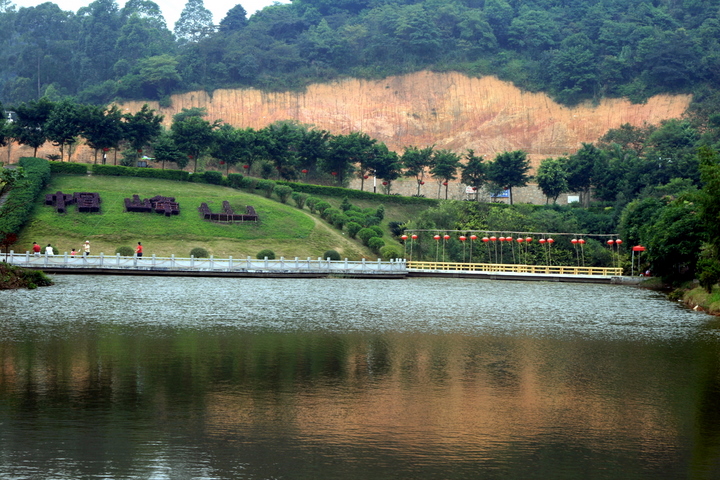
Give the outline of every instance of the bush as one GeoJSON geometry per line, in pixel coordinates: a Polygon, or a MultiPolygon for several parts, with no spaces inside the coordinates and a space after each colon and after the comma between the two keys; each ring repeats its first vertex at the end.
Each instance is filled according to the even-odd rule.
{"type": "Polygon", "coordinates": [[[338,230],[342,230],[344,225],[348,222],[348,218],[344,213],[340,212],[331,215],[330,220],[334,227],[338,229],[338,230]]]}
{"type": "Polygon", "coordinates": [[[242,187],[243,183],[244,175],[237,173],[229,173],[226,178],[226,185],[232,188],[238,189],[242,187]]]}
{"type": "Polygon", "coordinates": [[[190,256],[196,258],[209,258],[209,253],[205,248],[199,247],[194,247],[190,252],[190,256]]]}
{"type": "Polygon", "coordinates": [[[292,192],[291,197],[299,209],[303,209],[306,202],[309,197],[307,194],[299,192],[292,192]]]}
{"type": "Polygon", "coordinates": [[[357,232],[357,236],[361,241],[364,245],[368,246],[368,242],[371,238],[375,238],[378,237],[377,233],[373,230],[369,228],[363,228],[357,232]]]}
{"type": "Polygon", "coordinates": [[[374,216],[378,217],[381,221],[384,219],[385,213],[385,209],[384,205],[380,204],[377,208],[374,216]]]}
{"type": "Polygon", "coordinates": [[[36,200],[50,179],[50,166],[47,160],[37,158],[23,157],[18,161],[24,172],[25,177],[21,184],[12,188],[7,195],[3,208],[3,214],[0,218],[0,240],[10,233],[17,233],[31,216],[36,200]]]}
{"type": "Polygon", "coordinates": [[[346,226],[347,230],[350,237],[354,239],[357,235],[359,231],[363,228],[362,225],[356,222],[352,221],[351,221],[346,224],[346,226]]]}
{"type": "Polygon", "coordinates": [[[320,215],[324,219],[330,222],[333,215],[344,213],[339,209],[334,207],[330,207],[323,210],[320,215]]]}
{"type": "Polygon", "coordinates": [[[391,221],[387,223],[392,235],[396,237],[400,237],[404,232],[406,228],[403,222],[391,221]]]}
{"type": "Polygon", "coordinates": [[[324,253],[322,258],[324,259],[328,259],[336,261],[342,260],[340,255],[337,251],[333,250],[329,250],[324,253]]]}
{"type": "Polygon", "coordinates": [[[329,208],[331,208],[331,206],[328,202],[322,201],[320,201],[314,205],[314,207],[322,217],[324,211],[329,208]]]}
{"type": "Polygon", "coordinates": [[[315,214],[316,210],[316,205],[322,201],[318,197],[309,196],[306,201],[306,203],[311,212],[311,213],[315,214]]]}
{"type": "Polygon", "coordinates": [[[202,174],[205,183],[216,185],[221,185],[223,182],[223,178],[222,173],[215,171],[207,171],[202,174]]]}
{"type": "Polygon", "coordinates": [[[270,261],[271,260],[275,259],[275,254],[272,250],[268,249],[264,249],[257,253],[256,259],[263,259],[267,257],[270,261]]]}
{"type": "MultiPolygon", "coordinates": [[[[293,190],[306,193],[312,195],[316,195],[330,197],[342,198],[347,196],[350,199],[364,199],[394,204],[420,204],[430,206],[438,205],[440,201],[436,199],[432,199],[415,197],[408,197],[397,195],[386,195],[366,191],[346,189],[346,188],[331,186],[325,186],[301,183],[292,183],[293,190]]],[[[281,181],[277,183],[284,183],[288,184],[290,183],[281,181]]]]}
{"type": "Polygon", "coordinates": [[[76,163],[62,162],[51,161],[47,163],[49,163],[51,174],[63,174],[86,175],[88,170],[88,169],[86,164],[76,163]]]}
{"type": "Polygon", "coordinates": [[[190,181],[190,173],[182,170],[164,170],[149,168],[142,168],[108,165],[91,165],[91,172],[96,175],[113,176],[126,176],[146,178],[154,178],[181,181],[190,181]]]}
{"type": "Polygon", "coordinates": [[[367,246],[376,253],[379,253],[381,249],[385,246],[385,241],[378,237],[371,237],[368,241],[367,246]]]}
{"type": "Polygon", "coordinates": [[[129,257],[134,255],[134,251],[132,247],[128,246],[120,246],[115,250],[115,254],[119,254],[121,256],[125,256],[129,257]]]}
{"type": "Polygon", "coordinates": [[[275,181],[264,179],[257,180],[256,188],[262,190],[267,198],[270,198],[276,186],[275,181]]]}
{"type": "Polygon", "coordinates": [[[377,225],[373,225],[369,227],[367,228],[369,228],[374,231],[375,231],[378,237],[383,237],[384,233],[383,229],[379,226],[377,225]]]}
{"type": "Polygon", "coordinates": [[[279,199],[281,203],[286,204],[290,196],[293,192],[292,188],[288,186],[284,185],[276,186],[274,190],[279,199]]]}
{"type": "Polygon", "coordinates": [[[402,252],[395,246],[385,246],[380,249],[380,257],[385,260],[389,260],[394,259],[403,258],[402,252]]]}
{"type": "Polygon", "coordinates": [[[346,196],[344,196],[342,200],[340,208],[342,211],[347,212],[352,206],[352,205],[349,201],[348,197],[346,196]]]}

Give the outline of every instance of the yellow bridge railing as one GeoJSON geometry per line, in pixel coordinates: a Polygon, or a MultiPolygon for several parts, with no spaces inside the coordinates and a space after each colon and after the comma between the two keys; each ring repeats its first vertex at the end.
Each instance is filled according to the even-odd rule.
{"type": "Polygon", "coordinates": [[[507,264],[469,263],[435,262],[407,261],[407,268],[411,270],[442,271],[483,272],[523,273],[536,274],[569,275],[622,276],[622,268],[608,267],[553,266],[541,265],[507,264]]]}

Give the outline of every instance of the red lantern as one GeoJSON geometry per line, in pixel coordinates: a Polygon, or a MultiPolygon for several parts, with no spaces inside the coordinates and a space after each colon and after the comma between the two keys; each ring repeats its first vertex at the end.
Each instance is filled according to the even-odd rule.
{"type": "Polygon", "coordinates": [[[444,183],[441,185],[446,186],[448,185],[448,182],[442,182],[444,183]]]}
{"type": "Polygon", "coordinates": [[[475,241],[477,238],[477,236],[473,234],[473,235],[470,236],[471,241],[475,241]]]}
{"type": "Polygon", "coordinates": [[[245,169],[249,169],[251,167],[248,165],[243,165],[244,170],[245,169]]]}
{"type": "Polygon", "coordinates": [[[475,191],[478,189],[475,187],[471,187],[472,190],[475,191]]]}
{"type": "Polygon", "coordinates": [[[525,240],[524,239],[520,237],[521,238],[517,238],[517,242],[520,243],[521,243],[525,240]]]}
{"type": "Polygon", "coordinates": [[[138,149],[137,152],[138,153],[142,153],[142,149],[138,149]]]}
{"type": "Polygon", "coordinates": [[[490,239],[490,241],[494,242],[498,239],[494,236],[491,236],[490,239]]]}
{"type": "Polygon", "coordinates": [[[188,155],[188,159],[193,159],[193,156],[192,155],[188,155]]]}
{"type": "Polygon", "coordinates": [[[446,241],[450,239],[450,235],[445,234],[443,237],[444,240],[446,241]]]}
{"type": "Polygon", "coordinates": [[[408,236],[406,235],[402,235],[401,238],[404,242],[405,241],[408,239],[408,236]]]}
{"type": "Polygon", "coordinates": [[[550,244],[554,243],[554,239],[550,238],[546,241],[550,244]]]}
{"type": "Polygon", "coordinates": [[[465,242],[467,238],[468,237],[462,236],[460,236],[459,239],[461,242],[465,242]]]}
{"type": "Polygon", "coordinates": [[[582,244],[581,245],[586,243],[584,239],[583,240],[582,238],[578,240],[578,243],[582,244]]]}
{"type": "Polygon", "coordinates": [[[614,244],[614,241],[611,239],[607,241],[607,244],[611,246],[614,244]]]}
{"type": "Polygon", "coordinates": [[[544,244],[546,243],[546,239],[542,238],[540,240],[539,238],[539,242],[540,244],[544,244]]]}
{"type": "Polygon", "coordinates": [[[526,237],[525,239],[526,243],[530,243],[532,242],[532,238],[530,237],[526,237]]]}
{"type": "Polygon", "coordinates": [[[620,245],[624,242],[620,239],[618,239],[614,242],[618,245],[620,245]]]}
{"type": "Polygon", "coordinates": [[[578,240],[574,238],[571,241],[572,244],[574,245],[578,243],[578,240]]]}
{"type": "Polygon", "coordinates": [[[300,171],[304,174],[307,174],[308,172],[308,170],[307,169],[303,169],[300,171]]]}
{"type": "Polygon", "coordinates": [[[225,163],[227,162],[223,161],[218,162],[221,164],[219,165],[225,165],[225,163]]]}
{"type": "Polygon", "coordinates": [[[110,151],[108,150],[110,149],[106,147],[102,149],[104,152],[110,151]]]}
{"type": "Polygon", "coordinates": [[[411,237],[412,240],[415,240],[419,237],[415,234],[413,234],[411,237]]]}
{"type": "Polygon", "coordinates": [[[502,236],[497,239],[501,242],[505,241],[505,237],[502,236]]]}
{"type": "Polygon", "coordinates": [[[331,172],[331,175],[336,176],[338,175],[338,172],[331,172]]]}
{"type": "Polygon", "coordinates": [[[490,239],[487,237],[483,237],[482,241],[485,243],[487,243],[490,239]]]}
{"type": "Polygon", "coordinates": [[[437,241],[439,241],[441,237],[439,236],[441,235],[437,235],[433,236],[433,239],[437,241]]]}
{"type": "Polygon", "coordinates": [[[367,175],[363,175],[364,180],[365,179],[368,179],[370,177],[367,175]]]}
{"type": "Polygon", "coordinates": [[[388,184],[388,182],[387,181],[383,181],[382,184],[382,185],[387,186],[388,184]]]}
{"type": "Polygon", "coordinates": [[[424,185],[425,183],[426,182],[422,181],[421,180],[420,185],[424,185]]]}

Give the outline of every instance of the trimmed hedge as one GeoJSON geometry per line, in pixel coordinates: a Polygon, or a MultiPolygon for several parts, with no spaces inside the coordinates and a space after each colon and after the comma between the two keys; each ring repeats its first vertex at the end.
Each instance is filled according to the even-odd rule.
{"type": "Polygon", "coordinates": [[[36,158],[24,157],[19,160],[19,165],[24,169],[25,177],[21,187],[12,188],[8,194],[6,202],[0,209],[0,237],[4,237],[9,234],[18,232],[30,217],[38,197],[50,179],[50,166],[47,160],[36,158]]]}
{"type": "Polygon", "coordinates": [[[282,181],[277,181],[277,185],[286,185],[291,187],[294,191],[299,192],[306,193],[310,195],[318,195],[341,198],[346,197],[349,199],[366,199],[385,203],[402,204],[412,204],[437,205],[440,200],[421,197],[409,197],[398,195],[387,195],[358,190],[349,189],[341,187],[325,186],[301,183],[282,181]]]}
{"type": "Polygon", "coordinates": [[[88,171],[88,165],[81,163],[75,163],[63,162],[49,161],[50,170],[51,174],[57,174],[80,175],[86,175],[88,171]]]}
{"type": "Polygon", "coordinates": [[[109,165],[92,165],[91,169],[93,174],[109,176],[124,176],[162,179],[180,181],[189,181],[190,177],[190,173],[182,170],[162,170],[147,168],[130,167],[109,165]]]}

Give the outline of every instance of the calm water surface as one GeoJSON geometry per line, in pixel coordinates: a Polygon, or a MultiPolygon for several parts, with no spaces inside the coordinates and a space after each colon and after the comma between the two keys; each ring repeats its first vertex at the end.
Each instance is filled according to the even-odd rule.
{"type": "Polygon", "coordinates": [[[0,291],[0,479],[150,478],[155,479],[319,479],[630,478],[720,478],[720,320],[681,308],[658,294],[630,287],[452,279],[367,280],[217,279],[81,276],[55,276],[56,286],[30,291],[0,291]]]}

